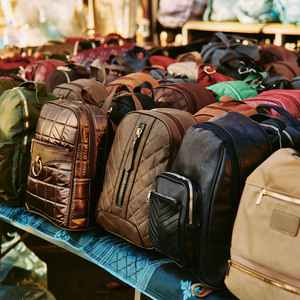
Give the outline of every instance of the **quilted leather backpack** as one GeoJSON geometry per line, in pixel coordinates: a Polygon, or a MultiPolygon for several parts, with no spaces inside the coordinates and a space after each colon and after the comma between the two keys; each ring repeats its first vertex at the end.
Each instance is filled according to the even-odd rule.
{"type": "Polygon", "coordinates": [[[42,215],[58,227],[68,230],[74,231],[91,229],[96,226],[95,215],[95,207],[101,192],[105,165],[114,134],[107,117],[107,113],[98,106],[96,101],[92,99],[87,91],[82,90],[82,102],[68,99],[62,99],[45,103],[41,112],[32,144],[30,168],[27,181],[26,198],[26,207],[28,211],[42,215]]]}
{"type": "Polygon", "coordinates": [[[152,248],[152,243],[150,242],[148,230],[149,216],[149,203],[147,200],[147,193],[152,189],[154,182],[156,176],[162,172],[170,169],[174,160],[184,134],[187,129],[192,125],[196,124],[196,121],[190,113],[174,109],[156,109],[152,110],[142,110],[129,112],[122,120],[118,127],[105,169],[105,175],[103,187],[97,206],[97,222],[105,229],[139,246],[146,248],[152,248]]]}

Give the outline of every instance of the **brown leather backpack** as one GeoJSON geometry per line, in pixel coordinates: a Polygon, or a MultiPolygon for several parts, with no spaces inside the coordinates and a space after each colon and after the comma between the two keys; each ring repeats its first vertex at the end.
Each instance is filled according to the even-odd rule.
{"type": "Polygon", "coordinates": [[[207,89],[199,84],[186,82],[178,82],[165,85],[161,85],[153,89],[154,95],[154,99],[158,107],[165,108],[174,108],[185,111],[189,112],[193,115],[195,113],[203,107],[209,104],[217,102],[216,101],[212,93],[212,92],[207,89]]]}
{"type": "Polygon", "coordinates": [[[106,166],[103,187],[97,206],[97,222],[105,229],[139,246],[146,248],[151,248],[153,247],[149,237],[148,229],[149,217],[149,203],[147,200],[147,194],[152,189],[156,176],[162,172],[170,169],[180,145],[184,134],[188,128],[197,122],[190,113],[174,109],[155,109],[153,110],[142,110],[129,112],[122,120],[117,129],[116,133],[106,166]]]}

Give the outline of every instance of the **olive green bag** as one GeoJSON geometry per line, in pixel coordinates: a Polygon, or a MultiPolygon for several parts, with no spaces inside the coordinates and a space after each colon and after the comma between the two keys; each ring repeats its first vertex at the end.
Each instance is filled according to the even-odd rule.
{"type": "Polygon", "coordinates": [[[28,81],[21,84],[20,86],[4,91],[0,98],[0,198],[8,201],[15,206],[20,206],[24,205],[25,199],[26,182],[30,163],[30,151],[31,141],[34,135],[38,119],[42,105],[47,101],[55,100],[57,96],[47,93],[46,84],[28,81]]]}

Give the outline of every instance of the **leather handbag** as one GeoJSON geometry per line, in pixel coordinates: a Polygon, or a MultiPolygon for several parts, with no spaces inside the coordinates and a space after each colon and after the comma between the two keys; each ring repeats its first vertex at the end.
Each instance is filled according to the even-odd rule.
{"type": "MultiPolygon", "coordinates": [[[[193,238],[189,238],[194,255],[186,266],[190,268],[202,284],[212,289],[221,289],[225,288],[224,279],[226,274],[227,262],[230,256],[230,245],[232,228],[245,181],[248,175],[271,154],[272,148],[267,134],[259,124],[241,113],[231,111],[215,117],[206,122],[192,126],[186,131],[176,158],[170,171],[189,179],[199,190],[199,201],[187,206],[193,213],[193,222],[192,226],[193,238]]],[[[166,213],[165,225],[174,220],[166,213]]],[[[169,233],[162,230],[157,233],[163,235],[169,233]]],[[[180,239],[179,226],[176,237],[180,239]]],[[[185,241],[179,240],[180,244],[185,245],[185,241]]]]}
{"type": "Polygon", "coordinates": [[[225,96],[221,96],[220,101],[206,106],[201,109],[196,113],[194,115],[198,123],[202,123],[206,121],[207,121],[213,117],[224,113],[230,111],[235,111],[243,114],[247,116],[250,116],[257,113],[257,111],[253,108],[249,106],[244,102],[242,100],[238,100],[231,98],[233,97],[225,96]]]}
{"type": "Polygon", "coordinates": [[[149,202],[147,199],[148,192],[152,189],[156,176],[164,171],[170,170],[185,132],[190,126],[196,124],[196,121],[192,115],[187,112],[174,109],[156,109],[152,110],[142,110],[129,112],[122,120],[118,126],[114,140],[106,166],[103,190],[100,196],[97,206],[97,221],[99,225],[110,232],[119,236],[132,243],[145,248],[153,248],[149,235],[148,227],[149,221],[149,202]]]}
{"type": "Polygon", "coordinates": [[[74,231],[90,229],[96,227],[95,212],[95,207],[101,192],[105,166],[114,133],[107,118],[107,112],[100,108],[87,91],[82,90],[82,96],[83,102],[66,99],[62,99],[45,103],[41,112],[32,144],[30,168],[27,180],[26,199],[25,204],[28,211],[41,215],[57,226],[66,230],[74,231]]]}
{"type": "Polygon", "coordinates": [[[51,72],[57,68],[59,66],[64,66],[67,64],[63,61],[58,59],[47,59],[43,60],[37,60],[30,63],[23,69],[21,71],[21,75],[24,80],[27,81],[46,82],[47,77],[49,76],[51,72]]]}
{"type": "Polygon", "coordinates": [[[154,95],[154,99],[158,107],[165,108],[173,108],[181,110],[186,111],[192,114],[196,113],[198,110],[207,105],[216,102],[216,101],[212,93],[204,87],[199,84],[195,83],[183,82],[178,82],[174,83],[168,84],[163,84],[153,89],[154,95]]]}
{"type": "MultiPolygon", "coordinates": [[[[300,90],[285,90],[277,89],[275,90],[271,90],[265,91],[261,93],[254,97],[247,98],[242,100],[250,106],[254,108],[261,104],[273,104],[281,107],[288,111],[291,114],[297,118],[299,118],[300,102],[300,90]]],[[[273,116],[280,116],[280,114],[274,110],[270,109],[270,114],[273,116]]]]}
{"type": "Polygon", "coordinates": [[[74,63],[81,63],[85,61],[93,61],[99,58],[104,64],[108,60],[111,55],[120,55],[124,52],[134,47],[136,45],[133,43],[129,43],[119,35],[113,34],[115,35],[107,35],[103,42],[100,46],[89,49],[84,50],[74,54],[71,59],[74,63]]]}
{"type": "Polygon", "coordinates": [[[263,70],[268,73],[270,77],[278,76],[282,76],[286,78],[288,80],[292,80],[292,79],[300,74],[300,67],[297,62],[295,62],[283,60],[284,61],[276,61],[263,65],[263,70]]]}
{"type": "Polygon", "coordinates": [[[238,299],[272,299],[276,300],[287,299],[300,299],[300,254],[297,250],[300,246],[299,224],[300,220],[300,188],[299,184],[300,170],[300,153],[294,149],[288,148],[282,148],[274,153],[254,170],[247,178],[234,224],[231,241],[230,258],[225,279],[226,286],[238,299]]]}
{"type": "Polygon", "coordinates": [[[79,64],[75,64],[71,63],[64,66],[60,66],[53,70],[46,79],[47,90],[49,93],[53,93],[54,88],[58,85],[64,83],[68,83],[75,80],[82,78],[90,78],[90,75],[88,71],[85,66],[79,64]]]}
{"type": "Polygon", "coordinates": [[[217,69],[214,65],[207,63],[203,64],[201,64],[198,69],[198,72],[196,80],[198,83],[205,87],[212,85],[219,82],[228,81],[236,81],[237,79],[222,74],[218,72],[217,73],[217,69]]]}

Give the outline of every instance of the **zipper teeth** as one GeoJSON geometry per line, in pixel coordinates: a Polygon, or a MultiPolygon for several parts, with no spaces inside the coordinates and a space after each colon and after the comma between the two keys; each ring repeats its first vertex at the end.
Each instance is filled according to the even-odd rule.
{"type": "Polygon", "coordinates": [[[171,177],[172,177],[176,179],[180,179],[185,182],[188,186],[189,190],[189,196],[190,194],[189,201],[189,224],[193,224],[193,202],[194,196],[193,187],[191,181],[187,178],[178,174],[170,172],[165,172],[165,174],[167,174],[171,177]]]}
{"type": "Polygon", "coordinates": [[[242,98],[234,88],[228,84],[223,82],[222,84],[230,88],[233,92],[238,98],[238,100],[244,100],[242,98]]]}
{"type": "Polygon", "coordinates": [[[263,196],[270,196],[279,200],[280,200],[293,203],[298,204],[300,205],[300,199],[298,198],[283,194],[275,192],[268,190],[267,190],[263,188],[260,193],[256,202],[256,204],[260,204],[261,200],[263,196]]]}
{"type": "Polygon", "coordinates": [[[281,133],[280,132],[279,130],[276,126],[269,124],[262,124],[263,127],[266,127],[274,129],[278,134],[278,135],[280,139],[280,148],[282,148],[281,135],[282,134],[280,133],[286,134],[285,135],[288,139],[291,145],[294,145],[294,142],[292,138],[288,132],[284,130],[283,129],[281,133]]]}
{"type": "Polygon", "coordinates": [[[237,269],[254,277],[266,282],[283,289],[293,293],[300,294],[300,289],[287,284],[285,284],[281,282],[269,279],[265,277],[251,271],[237,264],[230,261],[230,266],[231,266],[237,269]]]}
{"type": "Polygon", "coordinates": [[[25,134],[23,140],[23,152],[26,152],[26,150],[28,139],[28,135],[26,132],[28,131],[29,127],[29,115],[28,104],[27,100],[25,96],[19,88],[14,89],[16,90],[19,95],[21,100],[23,104],[23,109],[25,117],[24,122],[24,128],[25,134]]]}

